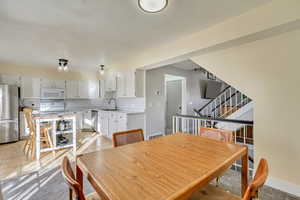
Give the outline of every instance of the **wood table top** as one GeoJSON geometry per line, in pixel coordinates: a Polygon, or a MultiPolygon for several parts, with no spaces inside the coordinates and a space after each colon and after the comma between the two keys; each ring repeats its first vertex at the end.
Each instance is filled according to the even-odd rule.
{"type": "Polygon", "coordinates": [[[105,199],[128,199],[132,200],[151,199],[155,200],[164,199],[185,199],[193,192],[205,185],[219,175],[231,165],[236,160],[247,154],[247,147],[235,144],[231,144],[191,135],[178,133],[175,134],[147,141],[122,146],[81,155],[77,160],[77,166],[88,179],[97,192],[105,199]]]}

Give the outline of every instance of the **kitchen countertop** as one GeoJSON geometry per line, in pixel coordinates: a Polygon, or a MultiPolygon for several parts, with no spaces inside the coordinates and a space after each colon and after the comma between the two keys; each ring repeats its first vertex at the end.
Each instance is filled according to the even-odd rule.
{"type": "Polygon", "coordinates": [[[144,111],[126,110],[113,110],[112,108],[112,110],[104,108],[94,107],[92,108],[78,108],[74,109],[66,110],[66,112],[82,112],[90,110],[93,111],[93,110],[98,111],[116,112],[130,114],[142,114],[146,113],[144,111]]]}
{"type": "Polygon", "coordinates": [[[65,110],[64,112],[48,112],[40,113],[40,112],[36,110],[33,112],[33,116],[36,117],[42,117],[55,116],[72,115],[76,114],[77,113],[88,111],[94,111],[92,110],[99,111],[116,112],[120,113],[124,113],[130,115],[138,114],[142,114],[146,113],[144,111],[134,110],[109,110],[104,108],[94,107],[92,107],[87,108],[77,108],[65,110]]]}

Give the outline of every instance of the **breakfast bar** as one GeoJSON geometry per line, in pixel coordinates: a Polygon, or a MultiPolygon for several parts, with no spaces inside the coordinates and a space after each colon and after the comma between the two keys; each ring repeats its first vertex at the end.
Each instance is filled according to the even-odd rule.
{"type": "Polygon", "coordinates": [[[40,154],[43,152],[55,151],[56,150],[66,148],[73,148],[73,154],[75,157],[76,153],[76,116],[73,114],[63,114],[61,115],[50,114],[46,115],[36,116],[34,118],[36,126],[36,159],[39,160],[40,158],[40,154]],[[41,140],[40,129],[44,126],[48,126],[51,131],[49,134],[51,142],[51,145],[46,148],[42,148],[41,144],[41,140]]]}

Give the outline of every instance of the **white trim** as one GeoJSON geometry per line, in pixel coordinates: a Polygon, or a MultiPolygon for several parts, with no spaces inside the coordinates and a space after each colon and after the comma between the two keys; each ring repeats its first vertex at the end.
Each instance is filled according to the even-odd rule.
{"type": "Polygon", "coordinates": [[[296,196],[300,197],[300,185],[297,185],[283,181],[279,179],[271,177],[269,177],[266,182],[266,185],[271,187],[282,191],[296,196]]]}

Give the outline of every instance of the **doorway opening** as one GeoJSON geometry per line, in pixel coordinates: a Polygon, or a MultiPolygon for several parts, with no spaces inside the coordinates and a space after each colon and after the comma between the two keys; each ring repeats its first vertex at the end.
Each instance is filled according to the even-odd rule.
{"type": "Polygon", "coordinates": [[[172,133],[173,123],[173,116],[177,114],[186,114],[187,110],[186,95],[186,78],[181,76],[177,76],[168,74],[165,74],[165,97],[166,101],[165,112],[165,131],[166,135],[170,134],[172,133]]]}

